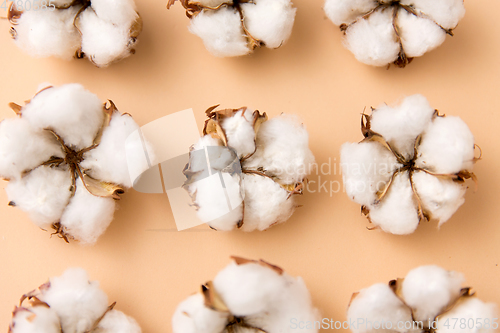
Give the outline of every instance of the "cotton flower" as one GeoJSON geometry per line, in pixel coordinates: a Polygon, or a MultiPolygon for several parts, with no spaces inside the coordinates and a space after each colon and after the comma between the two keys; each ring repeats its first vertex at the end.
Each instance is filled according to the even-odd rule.
{"type": "Polygon", "coordinates": [[[262,260],[254,261],[236,257],[231,257],[234,261],[219,273],[214,280],[202,285],[200,292],[189,297],[179,304],[174,314],[172,322],[174,333],[218,333],[246,331],[244,332],[267,333],[317,332],[317,328],[308,329],[293,327],[290,322],[313,322],[319,319],[319,311],[313,307],[309,293],[303,281],[300,277],[295,278],[287,274],[280,268],[262,260]]]}
{"type": "MultiPolygon", "coordinates": [[[[288,40],[291,34],[296,11],[292,6],[292,0],[180,0],[186,11],[187,16],[191,19],[190,31],[202,39],[208,51],[214,55],[220,57],[242,56],[251,53],[258,47],[278,48],[288,40]]],[[[169,0],[167,8],[173,5],[176,0],[169,0]]]]}
{"type": "Polygon", "coordinates": [[[447,34],[453,36],[453,31],[465,14],[464,0],[326,0],[324,9],[330,20],[344,32],[344,44],[355,56],[360,61],[366,64],[376,66],[384,66],[393,63],[399,67],[404,67],[414,59],[434,49],[443,43],[447,34]]]}
{"type": "Polygon", "coordinates": [[[264,230],[276,224],[286,221],[292,214],[296,206],[294,196],[302,193],[304,179],[309,174],[310,166],[314,161],[314,157],[308,146],[308,132],[297,117],[283,114],[270,120],[258,111],[253,112],[247,108],[218,110],[213,107],[207,110],[208,119],[205,124],[204,135],[191,149],[190,160],[185,172],[187,178],[184,187],[192,197],[199,218],[213,229],[227,231],[237,227],[244,231],[264,230]]]}
{"type": "Polygon", "coordinates": [[[393,234],[409,234],[415,231],[419,223],[423,219],[439,221],[439,227],[448,220],[463,203],[466,189],[465,180],[470,178],[475,179],[472,169],[474,163],[478,158],[474,157],[475,144],[473,136],[466,124],[458,117],[446,117],[438,114],[437,110],[431,108],[427,100],[421,94],[407,97],[400,105],[394,107],[383,105],[373,111],[370,116],[364,114],[362,120],[362,132],[365,138],[359,143],[345,143],[341,149],[341,160],[344,182],[348,196],[354,201],[362,205],[362,211],[376,227],[393,234]]]}
{"type": "Polygon", "coordinates": [[[133,0],[119,0],[115,1],[103,0],[88,0],[32,2],[32,0],[13,1],[9,8],[8,18],[12,25],[10,32],[17,46],[27,53],[34,57],[45,57],[54,56],[66,59],[74,57],[81,58],[87,57],[97,67],[105,67],[134,53],[138,35],[142,29],[142,22],[133,0]]]}
{"type": "Polygon", "coordinates": [[[451,271],[447,271],[437,266],[421,266],[409,272],[405,279],[391,280],[388,285],[379,283],[353,294],[347,313],[349,322],[354,322],[358,324],[351,326],[351,331],[355,333],[385,332],[390,333],[422,333],[429,332],[442,333],[446,332],[475,333],[488,333],[494,331],[497,308],[494,303],[485,303],[475,297],[470,288],[461,288],[464,278],[462,274],[451,271]]]}
{"type": "Polygon", "coordinates": [[[116,203],[125,189],[132,186],[128,167],[146,170],[148,166],[137,160],[137,165],[127,165],[125,138],[139,128],[130,115],[120,113],[111,101],[104,105],[97,96],[91,93],[78,84],[69,84],[58,87],[48,87],[39,92],[24,107],[11,103],[11,107],[16,111],[18,117],[5,119],[0,124],[0,177],[9,180],[6,190],[10,201],[9,205],[18,207],[29,214],[35,224],[45,230],[52,228],[58,235],[66,240],[74,239],[84,243],[94,243],[112,221],[116,203]]]}
{"type": "Polygon", "coordinates": [[[100,289],[98,281],[90,281],[86,272],[80,268],[73,268],[65,271],[61,276],[52,278],[37,289],[22,296],[19,306],[15,308],[9,329],[9,333],[83,333],[91,332],[100,333],[140,333],[141,329],[134,319],[117,310],[113,309],[116,303],[108,305],[108,296],[100,289]]]}

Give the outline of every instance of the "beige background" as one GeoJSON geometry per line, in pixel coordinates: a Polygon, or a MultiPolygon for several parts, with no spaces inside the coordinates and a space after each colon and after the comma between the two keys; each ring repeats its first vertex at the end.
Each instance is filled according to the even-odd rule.
{"type": "MultiPolygon", "coordinates": [[[[167,114],[190,108],[194,109],[200,128],[206,107],[219,103],[226,107],[250,106],[274,116],[282,112],[298,113],[310,131],[310,145],[319,163],[331,161],[338,167],[339,147],[343,142],[360,140],[359,119],[364,108],[385,102],[392,103],[409,94],[421,93],[428,97],[432,106],[447,114],[460,116],[470,127],[483,151],[483,160],[476,165],[475,172],[479,179],[479,190],[474,194],[472,184],[463,207],[438,231],[434,222],[422,224],[414,235],[403,237],[367,230],[368,222],[360,214],[359,206],[349,200],[344,193],[307,193],[300,200],[303,205],[288,222],[265,232],[246,234],[241,232],[223,233],[195,230],[182,232],[159,230],[175,228],[166,195],[142,194],[132,191],[124,195],[112,225],[93,248],[66,243],[37,229],[22,211],[7,206],[4,182],[0,181],[0,330],[7,330],[11,311],[21,295],[70,266],[83,266],[102,286],[117,307],[137,319],[145,332],[171,332],[171,316],[177,304],[227,264],[230,254],[265,259],[282,267],[289,273],[303,277],[324,317],[343,320],[351,293],[375,283],[403,276],[412,268],[424,264],[435,264],[465,273],[467,284],[473,286],[483,300],[500,303],[500,276],[499,169],[500,75],[500,24],[498,20],[500,0],[466,0],[467,13],[455,32],[440,48],[416,60],[404,70],[369,67],[358,62],[341,44],[341,33],[322,13],[322,0],[294,0],[298,10],[292,38],[279,50],[259,50],[253,56],[231,59],[216,59],[204,49],[201,40],[187,31],[188,22],[179,3],[168,12],[164,0],[140,0],[137,5],[145,23],[136,55],[107,69],[96,69],[87,61],[66,62],[56,59],[32,59],[16,48],[9,38],[7,20],[0,20],[0,59],[2,78],[0,85],[0,119],[15,115],[6,107],[9,102],[21,103],[35,93],[39,83],[48,81],[56,85],[78,81],[102,99],[112,99],[122,112],[130,112],[141,126],[167,114]]],[[[321,175],[322,180],[341,181],[341,176],[332,169],[332,175],[321,175]]],[[[318,180],[318,175],[312,175],[310,180],[318,180]]]]}

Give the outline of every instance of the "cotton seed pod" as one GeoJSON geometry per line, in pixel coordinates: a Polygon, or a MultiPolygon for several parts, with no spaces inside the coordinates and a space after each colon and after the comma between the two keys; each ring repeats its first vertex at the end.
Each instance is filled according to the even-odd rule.
{"type": "MultiPolygon", "coordinates": [[[[242,56],[251,53],[258,47],[278,48],[288,40],[292,32],[296,11],[290,0],[185,0],[179,0],[186,10],[186,15],[191,19],[189,31],[202,39],[207,50],[215,56],[222,57],[242,56]]],[[[169,0],[167,8],[171,7],[177,0],[169,0]]]]}
{"type": "Polygon", "coordinates": [[[344,35],[344,44],[355,56],[357,60],[366,64],[376,66],[385,66],[393,63],[399,67],[404,67],[412,61],[414,57],[419,57],[441,45],[445,40],[447,35],[453,36],[453,31],[465,14],[464,0],[441,0],[437,1],[421,0],[326,0],[324,7],[326,14],[334,24],[339,26],[344,35]]]}
{"type": "Polygon", "coordinates": [[[46,1],[46,6],[29,0],[12,1],[9,8],[8,18],[12,26],[10,31],[16,45],[33,57],[45,57],[54,56],[65,59],[78,58],[87,58],[98,67],[105,67],[134,53],[138,35],[142,29],[142,19],[136,11],[134,0],[121,0],[117,1],[99,0],[92,0],[50,1],[46,1]]]}
{"type": "Polygon", "coordinates": [[[301,277],[291,277],[280,268],[262,260],[258,261],[250,260],[232,256],[233,262],[220,272],[214,279],[201,286],[201,291],[189,297],[179,304],[173,316],[172,324],[174,333],[213,333],[252,332],[258,333],[317,332],[317,328],[306,329],[302,328],[292,328],[291,322],[313,322],[319,319],[319,311],[313,307],[310,295],[301,277]]]}
{"type": "MultiPolygon", "coordinates": [[[[5,119],[0,124],[0,177],[9,180],[6,190],[11,206],[16,206],[28,213],[35,224],[45,230],[54,229],[56,234],[67,241],[72,239],[91,244],[104,232],[113,218],[116,202],[125,189],[132,186],[128,167],[144,171],[149,167],[139,159],[127,163],[126,156],[126,138],[139,127],[129,114],[121,114],[111,100],[103,105],[97,96],[91,93],[78,84],[68,84],[58,87],[46,87],[38,93],[23,107],[13,103],[9,104],[16,111],[18,117],[5,119]]],[[[137,144],[129,141],[127,145],[137,144]]]]}
{"type": "Polygon", "coordinates": [[[497,318],[497,306],[492,303],[485,303],[475,297],[470,288],[461,288],[464,279],[462,274],[452,271],[447,271],[437,266],[421,266],[409,272],[405,279],[391,280],[388,285],[379,283],[353,294],[347,312],[348,320],[358,324],[350,326],[353,333],[370,333],[375,332],[398,333],[425,333],[429,332],[440,333],[448,332],[473,333],[486,333],[493,332],[497,318]]]}
{"type": "Polygon", "coordinates": [[[208,117],[203,132],[204,136],[191,148],[189,162],[184,172],[187,179],[183,186],[191,196],[199,218],[213,229],[227,231],[238,228],[244,231],[264,230],[276,224],[286,221],[292,214],[296,206],[294,196],[302,193],[304,181],[310,170],[310,166],[314,161],[314,157],[308,146],[308,132],[297,117],[283,114],[268,121],[266,113],[254,112],[246,108],[218,110],[214,106],[205,111],[208,117]]]}
{"type": "Polygon", "coordinates": [[[464,197],[467,187],[464,180],[472,178],[476,182],[475,176],[472,172],[473,165],[480,157],[474,157],[475,149],[474,137],[465,123],[459,117],[443,116],[430,106],[426,98],[420,95],[413,95],[405,99],[400,105],[392,107],[384,104],[373,110],[371,115],[362,114],[362,132],[365,138],[359,143],[345,143],[341,149],[341,161],[344,183],[348,196],[354,201],[362,205],[362,211],[375,226],[386,232],[400,235],[413,233],[422,219],[438,221],[440,226],[449,219],[464,202],[464,197]]]}
{"type": "Polygon", "coordinates": [[[118,333],[140,333],[141,329],[134,319],[117,310],[113,309],[116,302],[108,306],[108,296],[100,289],[98,281],[89,281],[86,271],[80,268],[72,268],[67,270],[60,276],[51,278],[48,282],[42,285],[37,289],[23,295],[20,301],[20,305],[15,308],[8,333],[118,333]]]}

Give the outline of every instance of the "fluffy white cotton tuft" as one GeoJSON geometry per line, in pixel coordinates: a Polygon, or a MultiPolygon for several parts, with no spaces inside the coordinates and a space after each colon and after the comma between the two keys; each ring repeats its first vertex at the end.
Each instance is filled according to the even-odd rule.
{"type": "Polygon", "coordinates": [[[14,28],[16,31],[16,36],[14,40],[17,46],[30,55],[36,57],[46,57],[54,55],[61,58],[67,59],[71,59],[80,47],[80,35],[73,25],[74,17],[82,6],[74,6],[65,10],[28,10],[24,11],[14,28]]]}
{"type": "Polygon", "coordinates": [[[454,174],[464,170],[471,170],[474,162],[474,138],[468,127],[460,118],[448,116],[449,117],[436,117],[432,123],[423,134],[421,143],[418,148],[419,154],[416,164],[421,167],[438,174],[454,174]]]}
{"type": "Polygon", "coordinates": [[[9,179],[19,179],[24,171],[28,171],[47,161],[52,157],[62,157],[61,145],[56,140],[52,134],[46,131],[35,129],[24,119],[14,118],[9,118],[0,122],[0,176],[9,179]]]}
{"type": "Polygon", "coordinates": [[[421,15],[427,16],[446,29],[454,29],[458,24],[459,20],[463,18],[465,14],[464,0],[443,0],[439,1],[431,0],[401,0],[401,4],[409,5],[416,9],[421,15]]]}
{"type": "Polygon", "coordinates": [[[399,235],[406,235],[414,232],[418,226],[419,222],[414,194],[409,180],[409,176],[407,172],[401,172],[396,175],[390,187],[388,192],[381,202],[375,205],[371,205],[369,215],[370,221],[375,225],[379,227],[386,232],[399,235]]]}
{"type": "Polygon", "coordinates": [[[130,29],[131,24],[139,17],[136,11],[136,6],[133,0],[92,0],[91,5],[92,8],[99,18],[119,26],[130,29]]]}
{"type": "Polygon", "coordinates": [[[348,24],[352,22],[357,18],[362,15],[369,12],[377,6],[378,4],[376,0],[326,0],[324,7],[325,12],[328,17],[335,25],[348,24]]]}
{"type": "Polygon", "coordinates": [[[450,311],[439,317],[437,333],[492,333],[496,331],[494,323],[498,323],[498,319],[497,306],[492,303],[486,303],[474,297],[469,298],[461,301],[450,311]],[[478,325],[470,325],[468,324],[460,326],[461,319],[468,323],[472,322],[477,323],[480,321],[482,328],[475,328],[480,326],[478,325]],[[452,324],[458,322],[457,326],[452,324]],[[486,327],[486,323],[489,323],[488,327],[486,327]],[[468,327],[475,327],[471,329],[468,327]]]}
{"type": "Polygon", "coordinates": [[[100,289],[97,281],[90,281],[85,270],[78,268],[73,268],[65,271],[62,276],[50,278],[50,287],[42,290],[40,299],[48,304],[52,310],[56,312],[60,319],[61,323],[61,327],[64,332],[70,332],[81,333],[89,330],[93,325],[105,312],[108,306],[108,299],[105,293],[100,289]]]}
{"type": "Polygon", "coordinates": [[[97,333],[141,333],[141,329],[135,319],[126,315],[122,312],[117,310],[112,310],[107,312],[103,319],[99,323],[97,327],[94,332],[97,333]]]}
{"type": "Polygon", "coordinates": [[[395,170],[400,167],[395,157],[389,150],[378,143],[366,141],[361,143],[345,143],[341,148],[341,162],[343,178],[347,195],[355,202],[365,206],[373,205],[378,198],[377,193],[383,191],[395,170]]]}
{"type": "Polygon", "coordinates": [[[28,121],[34,128],[41,129],[52,129],[63,139],[66,145],[80,149],[88,147],[92,145],[95,137],[104,120],[103,109],[102,103],[97,96],[86,90],[79,84],[67,84],[62,86],[45,89],[34,97],[22,110],[22,117],[28,121]]]}
{"type": "Polygon", "coordinates": [[[248,42],[241,25],[241,19],[239,13],[234,8],[223,7],[216,11],[203,11],[191,19],[191,24],[189,28],[190,32],[202,38],[205,46],[209,52],[218,57],[226,57],[246,55],[251,52],[248,46],[248,42]]]}
{"type": "Polygon", "coordinates": [[[91,194],[83,185],[80,179],[77,179],[76,185],[77,189],[63,213],[61,217],[60,222],[64,229],[65,233],[70,235],[83,244],[91,244],[95,243],[97,239],[107,228],[112,221],[115,209],[115,200],[111,198],[98,197],[91,194]]]}
{"type": "Polygon", "coordinates": [[[259,40],[264,42],[266,47],[271,48],[278,48],[288,40],[292,32],[296,11],[292,6],[291,0],[257,0],[252,3],[245,3],[241,5],[242,11],[245,18],[244,23],[251,36],[259,40]]]}
{"type": "Polygon", "coordinates": [[[235,149],[238,153],[238,157],[241,158],[254,153],[255,149],[255,132],[253,126],[253,113],[251,110],[245,109],[237,112],[231,117],[226,118],[223,120],[221,125],[224,130],[229,146],[235,149]]]}
{"type": "Polygon", "coordinates": [[[403,282],[401,292],[403,299],[408,306],[413,309],[413,316],[416,321],[422,321],[426,323],[434,320],[436,316],[442,312],[446,307],[457,299],[461,290],[461,285],[464,280],[463,274],[451,271],[447,271],[437,266],[421,266],[409,272],[403,282]]]}
{"type": "Polygon", "coordinates": [[[15,206],[28,213],[35,224],[45,230],[49,229],[51,225],[59,220],[64,210],[70,199],[71,193],[70,189],[72,184],[69,170],[52,168],[47,166],[42,166],[35,169],[19,180],[11,180],[8,184],[6,188],[7,195],[9,199],[15,206]]]}
{"type": "Polygon", "coordinates": [[[14,311],[14,315],[12,320],[10,333],[60,333],[61,331],[59,319],[55,311],[45,306],[42,305],[29,308],[30,309],[22,308],[18,308],[14,311]]]}
{"type": "MultiPolygon", "coordinates": [[[[393,330],[385,332],[390,332],[407,333],[408,331],[404,329],[404,323],[412,323],[412,319],[411,310],[397,297],[389,286],[385,284],[376,284],[368,288],[363,289],[353,297],[348,309],[347,316],[349,321],[357,322],[360,319],[364,320],[366,324],[369,320],[372,323],[376,322],[380,323],[385,322],[387,327],[392,323],[393,330]],[[398,323],[403,323],[403,329],[398,329],[398,323]]],[[[384,332],[384,330],[376,329],[372,326],[366,325],[359,325],[351,327],[352,333],[367,333],[384,332]]]]}

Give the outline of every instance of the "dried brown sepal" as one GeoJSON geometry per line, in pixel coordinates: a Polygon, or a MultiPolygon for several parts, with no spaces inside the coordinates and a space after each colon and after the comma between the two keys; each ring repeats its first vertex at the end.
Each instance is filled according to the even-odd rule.
{"type": "Polygon", "coordinates": [[[479,156],[478,157],[474,157],[473,159],[473,163],[475,163],[480,160],[482,159],[482,150],[479,145],[475,144],[474,145],[474,149],[477,148],[478,148],[479,152],[479,156]]]}
{"type": "Polygon", "coordinates": [[[16,114],[16,115],[20,116],[21,114],[22,106],[19,105],[15,103],[9,103],[8,105],[16,114]]]}
{"type": "Polygon", "coordinates": [[[130,29],[130,33],[129,34],[130,38],[136,38],[139,36],[143,29],[143,20],[141,16],[137,12],[138,17],[137,18],[133,23],[130,29]]]}
{"type": "Polygon", "coordinates": [[[254,119],[253,124],[254,130],[257,136],[258,130],[259,132],[260,127],[264,122],[268,120],[268,116],[267,116],[266,112],[265,112],[261,114],[260,111],[256,110],[253,114],[254,119]]]}
{"type": "Polygon", "coordinates": [[[231,256],[230,258],[238,265],[242,265],[250,263],[258,264],[264,267],[272,269],[274,271],[280,275],[284,274],[284,270],[278,266],[269,263],[261,259],[259,261],[255,260],[248,259],[236,256],[231,256]]]}
{"type": "Polygon", "coordinates": [[[15,207],[16,207],[16,203],[14,201],[10,201],[8,204],[8,206],[15,207]]]}
{"type": "Polygon", "coordinates": [[[354,292],[356,293],[353,293],[348,304],[348,308],[349,308],[354,300],[359,294],[359,292],[354,292]]]}
{"type": "Polygon", "coordinates": [[[204,297],[204,302],[205,306],[215,311],[221,312],[225,312],[229,313],[229,310],[218,293],[216,291],[211,280],[204,285],[201,286],[201,292],[204,297]]]}
{"type": "Polygon", "coordinates": [[[105,130],[109,125],[112,117],[115,111],[119,111],[118,110],[116,106],[112,100],[108,100],[107,103],[104,103],[103,108],[103,112],[104,116],[103,123],[95,137],[93,142],[94,146],[96,146],[100,144],[102,137],[103,134],[105,130]]]}
{"type": "Polygon", "coordinates": [[[402,299],[402,293],[401,291],[404,280],[403,278],[396,278],[398,279],[392,280],[389,282],[389,286],[392,290],[397,297],[398,295],[398,298],[402,299]]]}
{"type": "Polygon", "coordinates": [[[7,18],[11,24],[16,25],[18,24],[17,20],[18,21],[23,13],[23,11],[17,10],[17,9],[13,0],[9,5],[8,10],[8,14],[7,18]]]}
{"type": "Polygon", "coordinates": [[[108,198],[112,198],[116,200],[120,200],[120,195],[125,192],[123,188],[119,185],[102,181],[97,180],[83,173],[82,183],[83,183],[88,192],[95,196],[99,197],[108,198]]]}

